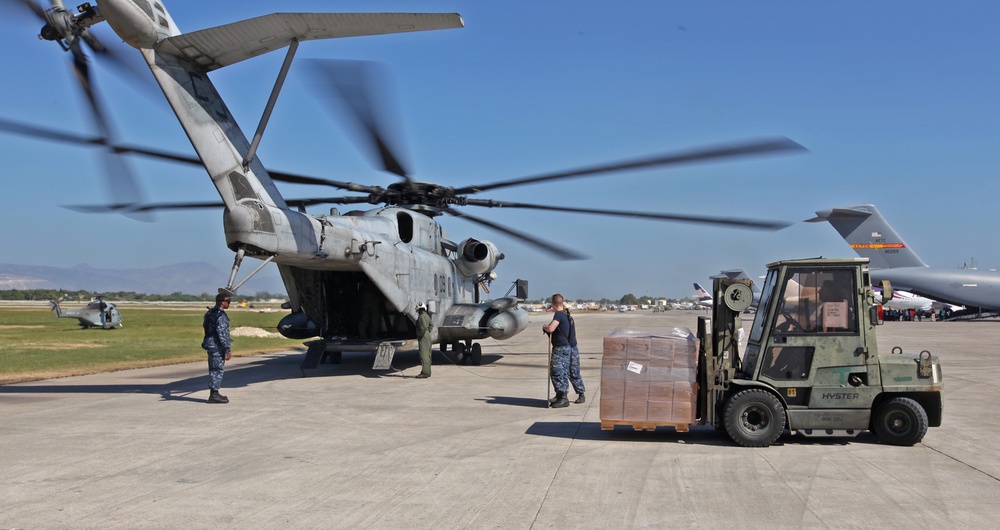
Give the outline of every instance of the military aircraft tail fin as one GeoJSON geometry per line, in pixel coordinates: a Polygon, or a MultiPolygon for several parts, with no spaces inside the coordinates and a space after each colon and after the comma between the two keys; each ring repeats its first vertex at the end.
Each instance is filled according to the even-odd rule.
{"type": "Polygon", "coordinates": [[[61,308],[57,300],[50,300],[49,303],[51,307],[51,310],[55,312],[57,317],[57,318],[62,316],[61,313],[61,308]]]}
{"type": "Polygon", "coordinates": [[[827,209],[816,211],[817,217],[805,221],[816,222],[828,221],[861,257],[869,258],[873,269],[880,269],[910,267],[927,267],[926,263],[909,247],[883,217],[875,206],[870,204],[827,209]]]}

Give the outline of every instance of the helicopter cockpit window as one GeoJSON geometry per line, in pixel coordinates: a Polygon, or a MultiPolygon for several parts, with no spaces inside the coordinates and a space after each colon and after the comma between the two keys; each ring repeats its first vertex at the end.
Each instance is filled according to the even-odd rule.
{"type": "Polygon", "coordinates": [[[402,242],[409,243],[413,237],[413,220],[408,213],[400,212],[397,215],[398,234],[402,242]]]}
{"type": "Polygon", "coordinates": [[[780,333],[858,333],[854,274],[852,270],[824,270],[798,270],[789,275],[781,291],[774,329],[780,333]]]}

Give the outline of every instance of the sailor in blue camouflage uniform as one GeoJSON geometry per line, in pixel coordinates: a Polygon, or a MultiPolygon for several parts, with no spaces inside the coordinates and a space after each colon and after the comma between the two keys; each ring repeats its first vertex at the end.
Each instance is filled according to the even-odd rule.
{"type": "Polygon", "coordinates": [[[569,407],[569,402],[567,398],[570,382],[579,396],[574,403],[585,403],[585,389],[580,372],[580,364],[575,331],[575,322],[565,307],[562,295],[557,293],[552,298],[552,304],[554,312],[552,321],[543,327],[543,331],[550,335],[552,347],[551,372],[552,383],[556,391],[555,397],[550,400],[550,407],[555,408],[569,407]]]}
{"type": "Polygon", "coordinates": [[[227,397],[219,393],[224,373],[225,362],[231,359],[230,321],[224,309],[228,309],[231,299],[229,295],[220,293],[216,298],[216,305],[207,311],[203,320],[204,336],[202,347],[208,352],[208,360],[210,383],[210,394],[207,403],[228,403],[229,401],[227,397]]]}

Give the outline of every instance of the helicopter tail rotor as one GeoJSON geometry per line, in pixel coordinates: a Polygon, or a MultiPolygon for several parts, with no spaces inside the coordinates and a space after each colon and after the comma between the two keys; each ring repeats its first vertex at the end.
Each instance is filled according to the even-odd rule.
{"type": "Polygon", "coordinates": [[[17,1],[44,23],[39,34],[40,39],[57,42],[63,50],[71,54],[71,69],[87,103],[90,120],[100,136],[87,140],[92,144],[102,146],[102,162],[104,166],[110,200],[109,209],[143,221],[153,220],[149,212],[133,211],[132,206],[144,203],[143,195],[128,161],[111,146],[115,143],[111,126],[93,83],[90,58],[84,49],[84,44],[95,55],[103,57],[133,78],[138,71],[103,44],[88,28],[104,19],[89,2],[78,6],[78,14],[73,14],[63,8],[61,3],[54,3],[53,7],[46,9],[31,0],[17,1]]]}

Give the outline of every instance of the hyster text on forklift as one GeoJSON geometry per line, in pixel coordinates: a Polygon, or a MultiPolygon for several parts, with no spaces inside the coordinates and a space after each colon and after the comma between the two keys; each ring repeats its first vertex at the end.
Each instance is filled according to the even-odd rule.
{"type": "MultiPolygon", "coordinates": [[[[749,447],[767,447],[778,439],[785,429],[807,436],[853,436],[864,430],[872,430],[883,444],[912,445],[921,441],[929,426],[940,426],[942,418],[942,374],[938,359],[925,350],[918,355],[904,354],[897,346],[890,355],[879,353],[875,331],[879,321],[878,305],[891,297],[891,286],[883,285],[882,300],[877,300],[871,284],[868,259],[819,259],[778,261],[769,265],[754,321],[746,337],[747,345],[741,356],[738,350],[740,331],[743,327],[740,314],[752,304],[751,280],[713,277],[713,318],[699,317],[697,334],[700,344],[691,391],[674,391],[674,411],[678,410],[677,400],[689,400],[678,408],[685,413],[666,424],[685,431],[688,424],[708,424],[725,431],[736,443],[749,447]]],[[[636,428],[656,427],[656,421],[605,421],[602,389],[602,429],[629,422],[636,428]]],[[[655,373],[679,373],[674,363],[673,372],[650,370],[649,386],[657,385],[655,373]]],[[[660,410],[662,403],[651,402],[648,411],[660,410]]]]}

